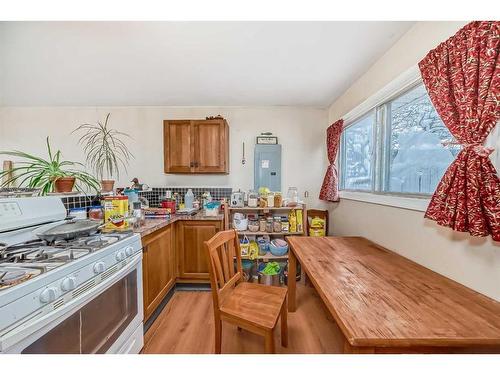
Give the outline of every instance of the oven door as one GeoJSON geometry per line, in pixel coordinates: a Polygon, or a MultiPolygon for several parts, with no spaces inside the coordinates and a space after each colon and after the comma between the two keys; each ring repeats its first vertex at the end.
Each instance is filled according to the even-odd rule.
{"type": "Polygon", "coordinates": [[[62,313],[58,309],[58,318],[45,316],[43,321],[49,320],[51,322],[36,322],[30,327],[31,335],[7,351],[18,353],[72,354],[85,353],[138,353],[143,346],[143,329],[142,323],[143,315],[142,292],[142,266],[141,262],[142,254],[138,254],[134,260],[93,290],[89,291],[83,299],[62,313]]]}

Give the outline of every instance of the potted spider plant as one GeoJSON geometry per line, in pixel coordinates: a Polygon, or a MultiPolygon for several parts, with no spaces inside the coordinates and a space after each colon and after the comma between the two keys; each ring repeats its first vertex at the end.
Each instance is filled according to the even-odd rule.
{"type": "Polygon", "coordinates": [[[100,120],[95,124],[83,124],[76,128],[73,132],[85,132],[80,138],[78,142],[82,145],[86,156],[86,163],[92,168],[96,175],[101,181],[102,192],[108,192],[113,190],[115,180],[113,178],[118,179],[120,166],[122,166],[125,170],[132,155],[125,144],[122,138],[131,137],[127,134],[108,127],[109,118],[111,114],[108,113],[103,124],[100,120]]]}
{"type": "Polygon", "coordinates": [[[18,183],[21,188],[24,185],[29,188],[33,188],[40,189],[39,194],[44,196],[52,192],[63,193],[72,191],[74,186],[79,190],[83,190],[98,191],[99,183],[93,176],[86,172],[75,168],[84,167],[82,163],[65,160],[61,160],[62,155],[60,150],[54,153],[50,145],[49,136],[46,140],[48,159],[30,154],[20,151],[0,151],[0,155],[8,155],[20,159],[11,170],[0,172],[0,179],[4,178],[3,182],[0,186],[4,187],[8,186],[12,183],[18,183]]]}

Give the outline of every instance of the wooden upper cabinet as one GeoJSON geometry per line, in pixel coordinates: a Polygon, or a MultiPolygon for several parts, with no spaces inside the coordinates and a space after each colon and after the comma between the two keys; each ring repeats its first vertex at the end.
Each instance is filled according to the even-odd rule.
{"type": "Polygon", "coordinates": [[[164,120],[164,169],[165,173],[229,173],[229,130],[227,122],[224,120],[214,119],[216,120],[164,120]]]}
{"type": "Polygon", "coordinates": [[[173,121],[164,121],[164,164],[166,173],[190,173],[193,166],[191,154],[192,154],[192,130],[191,121],[187,120],[175,120],[173,121]]]}

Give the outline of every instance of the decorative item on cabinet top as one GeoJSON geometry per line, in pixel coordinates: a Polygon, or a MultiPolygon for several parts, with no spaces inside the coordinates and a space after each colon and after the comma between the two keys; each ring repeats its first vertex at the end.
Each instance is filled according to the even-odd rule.
{"type": "Polygon", "coordinates": [[[171,174],[225,174],[229,173],[229,129],[226,119],[215,117],[211,119],[201,120],[185,119],[187,120],[165,120],[163,129],[164,143],[164,172],[171,174]]]}

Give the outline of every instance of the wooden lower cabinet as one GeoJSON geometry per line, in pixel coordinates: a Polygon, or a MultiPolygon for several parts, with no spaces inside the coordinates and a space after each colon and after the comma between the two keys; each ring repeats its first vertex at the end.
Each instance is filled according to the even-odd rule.
{"type": "Polygon", "coordinates": [[[178,274],[179,282],[209,282],[209,277],[207,260],[204,247],[204,241],[208,240],[216,233],[222,229],[222,221],[197,220],[191,221],[181,221],[177,223],[176,248],[178,263],[178,274]]]}
{"type": "Polygon", "coordinates": [[[212,236],[223,228],[222,221],[206,220],[194,220],[192,221],[181,221],[173,223],[142,238],[143,250],[143,287],[144,321],[148,320],[167,294],[177,282],[183,283],[209,283],[208,268],[204,246],[204,241],[209,240],[212,236]]]}
{"type": "Polygon", "coordinates": [[[169,225],[147,236],[142,239],[143,249],[143,290],[144,312],[144,321],[146,321],[160,304],[165,296],[175,284],[176,278],[175,262],[174,239],[174,225],[169,225]]]}

